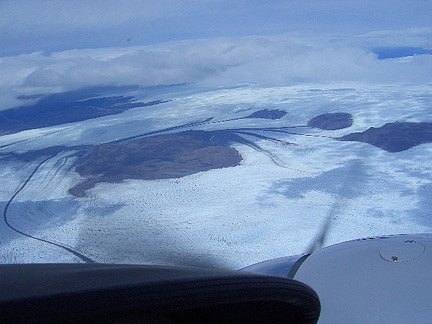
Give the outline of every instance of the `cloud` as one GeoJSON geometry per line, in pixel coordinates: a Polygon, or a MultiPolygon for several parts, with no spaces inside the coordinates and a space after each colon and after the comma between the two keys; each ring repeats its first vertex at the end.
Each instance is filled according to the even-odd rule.
{"type": "Polygon", "coordinates": [[[422,84],[432,82],[432,55],[417,56],[398,60],[379,60],[375,54],[364,48],[341,46],[333,46],[327,43],[315,46],[307,46],[284,52],[255,61],[245,62],[245,64],[228,69],[216,77],[222,83],[226,80],[241,82],[247,82],[274,85],[309,82],[335,82],[354,81],[368,83],[391,83],[422,84]]]}
{"type": "Polygon", "coordinates": [[[376,30],[362,34],[339,37],[335,37],[331,40],[335,42],[342,42],[346,44],[350,44],[352,46],[369,48],[378,47],[390,47],[413,46],[422,47],[432,49],[432,27],[424,27],[422,28],[412,28],[401,30],[376,30]]]}
{"type": "Polygon", "coordinates": [[[432,55],[420,55],[408,59],[388,60],[380,60],[367,48],[332,41],[292,37],[288,35],[282,36],[264,37],[219,38],[204,40],[179,41],[147,46],[116,48],[73,50],[45,54],[41,52],[0,58],[0,92],[2,100],[0,109],[5,109],[17,104],[16,96],[43,93],[51,93],[77,89],[90,86],[113,85],[119,86],[128,85],[148,86],[190,83],[218,86],[223,86],[239,84],[282,85],[306,82],[331,82],[348,81],[394,83],[411,83],[420,84],[432,82],[432,55]]]}

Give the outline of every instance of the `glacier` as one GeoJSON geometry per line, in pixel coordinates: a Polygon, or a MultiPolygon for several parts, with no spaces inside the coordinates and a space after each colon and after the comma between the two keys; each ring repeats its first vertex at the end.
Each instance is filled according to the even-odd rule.
{"type": "Polygon", "coordinates": [[[137,100],[150,101],[164,99],[160,104],[129,109],[117,114],[24,131],[0,136],[0,206],[4,217],[0,224],[0,263],[23,262],[81,262],[175,264],[220,267],[236,269],[267,259],[303,253],[327,220],[332,219],[326,245],[363,237],[388,234],[429,232],[432,224],[428,202],[432,197],[432,168],[430,164],[431,144],[427,143],[399,152],[389,152],[366,143],[339,141],[339,137],[396,122],[430,122],[432,97],[429,86],[379,85],[346,83],[314,84],[274,87],[262,87],[251,85],[227,88],[203,89],[185,86],[186,90],[170,93],[168,88],[150,98],[144,92],[136,92],[137,100]],[[175,178],[159,179],[124,179],[114,183],[99,182],[82,197],[71,195],[69,189],[86,180],[75,169],[84,147],[161,134],[175,134],[181,131],[223,131],[231,130],[245,140],[228,144],[243,157],[237,166],[213,169],[175,178]],[[329,130],[307,127],[308,121],[322,113],[350,113],[354,123],[346,128],[329,130]],[[286,111],[278,119],[244,118],[264,109],[286,111]]]}

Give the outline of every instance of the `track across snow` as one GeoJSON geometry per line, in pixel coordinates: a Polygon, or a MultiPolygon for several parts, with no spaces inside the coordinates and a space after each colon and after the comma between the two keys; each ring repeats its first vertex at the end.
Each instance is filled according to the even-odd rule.
{"type": "Polygon", "coordinates": [[[20,230],[13,226],[8,220],[8,210],[10,205],[20,192],[24,189],[41,166],[54,156],[49,156],[49,157],[40,162],[24,182],[12,196],[7,202],[3,211],[3,218],[6,226],[15,232],[32,239],[49,244],[53,245],[62,249],[74,255],[80,259],[85,263],[95,263],[95,261],[72,249],[68,247],[61,244],[57,243],[44,239],[31,235],[20,230]]]}

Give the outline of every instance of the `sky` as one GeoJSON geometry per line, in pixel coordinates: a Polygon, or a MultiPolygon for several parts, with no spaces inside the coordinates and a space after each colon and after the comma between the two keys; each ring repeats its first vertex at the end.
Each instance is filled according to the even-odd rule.
{"type": "Polygon", "coordinates": [[[420,55],[404,60],[379,60],[372,49],[382,47],[412,46],[432,50],[432,0],[384,0],[342,1],[328,0],[256,1],[201,0],[93,1],[41,1],[0,0],[0,99],[0,111],[22,104],[17,96],[71,90],[94,85],[136,85],[147,86],[180,83],[200,83],[210,85],[254,84],[273,85],[301,82],[332,82],[337,81],[431,83],[431,55],[420,55]]]}
{"type": "Polygon", "coordinates": [[[69,1],[43,0],[36,1],[4,0],[0,2],[0,28],[2,35],[0,42],[0,56],[13,55],[41,50],[47,52],[81,48],[87,48],[133,46],[185,39],[283,34],[289,32],[352,34],[359,34],[379,30],[398,30],[431,27],[432,0],[380,0],[344,1],[324,0],[320,1],[302,0],[269,0],[265,1],[253,0],[212,0],[148,0],[144,1],[134,0],[119,1],[105,0],[85,1],[81,0],[69,1]]]}

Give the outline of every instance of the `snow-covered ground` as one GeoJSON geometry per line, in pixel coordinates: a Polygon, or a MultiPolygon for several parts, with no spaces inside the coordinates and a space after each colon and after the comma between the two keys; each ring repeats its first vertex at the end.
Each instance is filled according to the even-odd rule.
{"type": "MultiPolygon", "coordinates": [[[[156,180],[128,180],[118,184],[103,183],[90,190],[85,198],[72,197],[66,191],[82,179],[72,168],[76,158],[67,150],[45,161],[23,188],[25,182],[43,158],[28,162],[6,159],[1,159],[0,176],[3,184],[0,189],[0,204],[3,209],[17,190],[21,190],[11,202],[6,215],[10,224],[21,231],[75,250],[97,262],[130,263],[158,263],[212,265],[237,269],[262,260],[304,252],[329,216],[332,220],[326,245],[356,238],[384,234],[430,232],[432,224],[429,202],[432,197],[432,166],[430,162],[432,144],[424,144],[399,153],[390,153],[368,144],[338,141],[332,138],[397,121],[431,121],[432,97],[429,86],[376,86],[356,84],[333,84],[267,88],[249,87],[215,90],[175,97],[169,102],[154,106],[129,110],[121,114],[60,126],[28,131],[0,137],[0,154],[19,153],[59,145],[70,146],[101,143],[215,117],[211,122],[185,129],[199,129],[210,130],[249,127],[305,126],[310,118],[326,112],[347,112],[352,114],[354,122],[351,128],[333,131],[297,128],[294,134],[271,134],[291,145],[248,137],[266,151],[262,152],[241,144],[233,144],[244,158],[239,166],[202,172],[178,179],[156,180]],[[246,116],[259,109],[281,109],[288,112],[281,120],[248,119],[220,122],[228,119],[246,116]]],[[[19,234],[0,222],[0,262],[81,262],[79,258],[63,249],[19,234]]]]}

